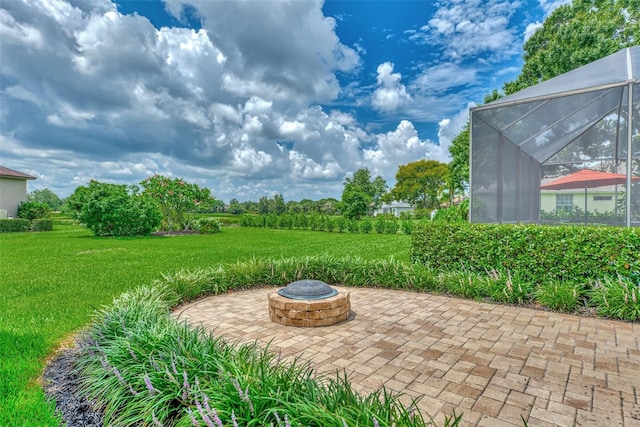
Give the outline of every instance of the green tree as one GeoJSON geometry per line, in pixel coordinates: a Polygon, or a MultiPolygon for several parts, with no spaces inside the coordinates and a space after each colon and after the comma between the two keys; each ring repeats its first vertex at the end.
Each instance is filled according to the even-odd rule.
{"type": "Polygon", "coordinates": [[[322,213],[328,215],[336,215],[339,211],[339,203],[340,203],[337,199],[333,198],[325,198],[317,201],[318,210],[322,213]]]}
{"type": "Polygon", "coordinates": [[[102,236],[108,235],[115,236],[125,236],[148,235],[157,229],[161,222],[161,213],[155,202],[147,196],[140,194],[138,187],[103,183],[92,180],[89,185],[82,190],[82,206],[77,215],[78,220],[92,230],[95,235],[102,236]]]}
{"type": "Polygon", "coordinates": [[[308,199],[303,199],[299,202],[303,210],[303,212],[308,213],[318,212],[318,209],[317,204],[315,201],[308,199]]]}
{"type": "Polygon", "coordinates": [[[279,215],[283,214],[286,210],[286,205],[284,199],[284,197],[280,194],[275,194],[273,198],[274,199],[269,200],[269,213],[273,213],[277,215],[279,215]]]}
{"type": "Polygon", "coordinates": [[[304,212],[303,211],[302,206],[299,202],[295,201],[288,201],[286,204],[287,212],[291,214],[295,214],[304,212]]]}
{"type": "Polygon", "coordinates": [[[368,215],[374,210],[382,204],[382,199],[388,188],[386,182],[382,177],[378,176],[373,179],[369,168],[361,168],[355,171],[352,178],[346,177],[340,205],[342,214],[349,218],[358,218],[368,215]]]}
{"type": "Polygon", "coordinates": [[[259,200],[257,204],[258,209],[258,213],[265,215],[269,213],[269,200],[266,196],[262,196],[259,200]]]}
{"type": "Polygon", "coordinates": [[[96,191],[103,184],[92,179],[87,186],[79,186],[74,191],[65,201],[61,210],[76,220],[80,220],[80,213],[84,204],[88,201],[89,197],[93,191],[96,191]]]}
{"type": "Polygon", "coordinates": [[[439,193],[446,188],[448,171],[447,165],[435,160],[423,160],[418,161],[399,166],[396,176],[396,184],[390,193],[394,200],[400,200],[411,204],[417,208],[438,208],[439,193]]]}
{"type": "Polygon", "coordinates": [[[164,221],[163,225],[163,229],[168,230],[177,230],[187,227],[186,214],[188,212],[202,209],[207,211],[216,199],[211,194],[209,189],[200,187],[196,184],[190,184],[179,178],[172,179],[159,175],[155,175],[144,180],[140,183],[144,189],[144,194],[155,200],[161,210],[164,221]]]}
{"type": "Polygon", "coordinates": [[[523,66],[522,71],[515,81],[506,83],[503,90],[507,95],[549,79],[614,53],[623,48],[635,45],[640,41],[640,0],[575,0],[571,3],[557,8],[544,22],[542,26],[524,43],[523,66]]]}
{"type": "Polygon", "coordinates": [[[35,190],[27,195],[27,202],[37,202],[42,203],[48,205],[51,210],[56,210],[60,208],[62,204],[62,200],[54,193],[48,189],[44,189],[40,190],[35,190]]]}
{"type": "Polygon", "coordinates": [[[352,189],[345,189],[342,195],[342,200],[341,204],[342,208],[342,215],[349,219],[358,219],[369,214],[372,198],[364,192],[357,189],[350,188],[352,189]]]}
{"type": "Polygon", "coordinates": [[[467,123],[461,132],[452,140],[452,144],[449,147],[449,152],[452,159],[449,165],[449,183],[454,192],[463,192],[467,183],[469,182],[469,163],[470,165],[469,150],[470,137],[469,128],[469,123],[467,123]]]}
{"type": "Polygon", "coordinates": [[[242,206],[236,198],[232,199],[231,198],[227,211],[232,214],[240,214],[244,213],[244,210],[242,206]]]}

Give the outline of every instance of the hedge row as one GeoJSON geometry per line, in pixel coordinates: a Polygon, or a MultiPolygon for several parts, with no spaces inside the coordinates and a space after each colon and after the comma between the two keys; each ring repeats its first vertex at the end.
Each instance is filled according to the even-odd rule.
{"type": "Polygon", "coordinates": [[[317,214],[287,214],[277,215],[273,214],[261,215],[256,215],[246,214],[241,216],[240,221],[240,226],[251,227],[256,227],[280,229],[300,229],[331,232],[368,233],[374,232],[378,233],[395,234],[400,231],[405,234],[411,234],[413,227],[414,221],[406,219],[402,220],[387,216],[379,216],[375,218],[365,218],[361,220],[349,220],[342,216],[333,216],[317,214]]]}
{"type": "Polygon", "coordinates": [[[473,272],[507,271],[518,275],[521,279],[540,284],[550,280],[569,280],[579,282],[586,282],[598,279],[624,277],[640,282],[640,230],[632,228],[566,226],[551,227],[536,225],[454,224],[420,223],[412,233],[411,260],[439,271],[455,271],[462,270],[473,272]]]}
{"type": "Polygon", "coordinates": [[[51,231],[53,228],[53,221],[50,219],[34,219],[32,222],[27,219],[16,218],[14,219],[0,219],[0,233],[5,232],[16,232],[39,231],[51,231]]]}

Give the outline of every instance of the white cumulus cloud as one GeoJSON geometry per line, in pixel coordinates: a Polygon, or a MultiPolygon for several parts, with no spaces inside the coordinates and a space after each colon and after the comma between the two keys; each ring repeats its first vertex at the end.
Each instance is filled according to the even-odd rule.
{"type": "Polygon", "coordinates": [[[397,110],[398,108],[411,99],[404,85],[400,81],[402,77],[400,73],[394,73],[394,63],[386,62],[377,66],[377,81],[378,87],[374,92],[372,96],[372,104],[375,109],[386,112],[397,110]]]}

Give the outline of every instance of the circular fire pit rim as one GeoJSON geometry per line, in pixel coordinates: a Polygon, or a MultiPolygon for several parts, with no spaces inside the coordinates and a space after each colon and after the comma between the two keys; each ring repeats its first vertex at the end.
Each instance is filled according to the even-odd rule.
{"type": "Polygon", "coordinates": [[[326,283],[322,281],[313,279],[302,279],[290,283],[285,287],[276,292],[283,297],[298,300],[320,300],[333,297],[338,294],[337,290],[326,283]]]}

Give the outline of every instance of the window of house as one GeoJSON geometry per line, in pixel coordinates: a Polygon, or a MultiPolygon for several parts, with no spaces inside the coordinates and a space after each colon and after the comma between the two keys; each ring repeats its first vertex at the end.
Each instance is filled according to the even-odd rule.
{"type": "Polygon", "coordinates": [[[573,194],[556,194],[556,209],[559,210],[572,210],[573,208],[573,194]]]}
{"type": "Polygon", "coordinates": [[[595,201],[610,201],[612,200],[612,196],[610,195],[602,195],[598,196],[594,196],[593,199],[595,201]]]}

